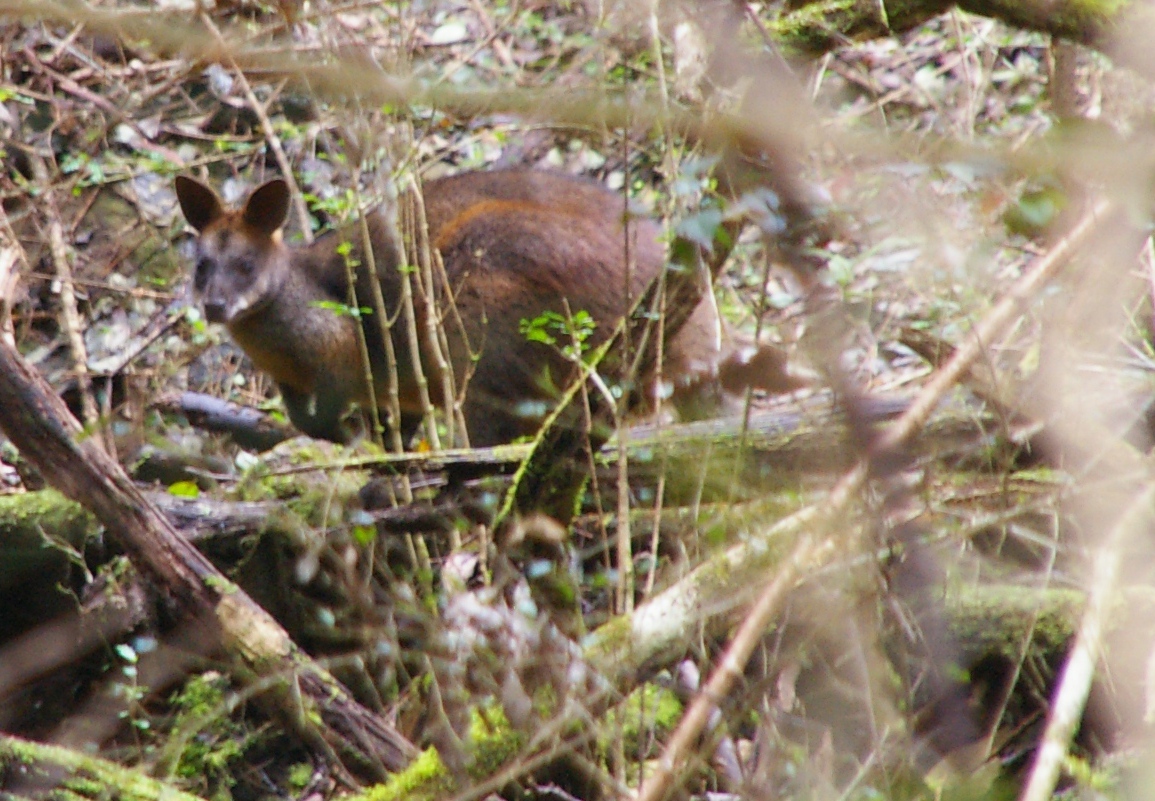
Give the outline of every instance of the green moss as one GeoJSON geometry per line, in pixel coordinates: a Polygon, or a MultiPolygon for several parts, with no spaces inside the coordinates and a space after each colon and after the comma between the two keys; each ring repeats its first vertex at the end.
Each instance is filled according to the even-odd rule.
{"type": "Polygon", "coordinates": [[[300,795],[309,784],[312,779],[314,772],[314,766],[308,762],[302,762],[292,765],[288,772],[288,790],[291,796],[296,797],[300,795]]]}
{"type": "Polygon", "coordinates": [[[500,708],[494,706],[485,714],[475,710],[471,732],[473,755],[473,762],[469,773],[475,778],[486,778],[491,777],[512,760],[526,745],[526,734],[513,729],[500,708]]]}
{"type": "Polygon", "coordinates": [[[54,489],[46,489],[41,491],[9,495],[0,495],[0,538],[5,544],[5,562],[20,556],[22,550],[41,551],[46,547],[42,532],[51,532],[74,548],[80,547],[88,535],[94,533],[98,526],[94,517],[80,505],[70,500],[54,489]]]}
{"type": "Polygon", "coordinates": [[[0,588],[16,587],[26,580],[42,581],[48,587],[65,577],[69,562],[79,561],[85,541],[99,530],[99,524],[90,513],[55,490],[48,489],[35,492],[0,496],[0,542],[4,542],[4,558],[0,560],[0,588]]]}
{"type": "MultiPolygon", "coordinates": [[[[499,707],[492,705],[483,711],[474,710],[470,735],[472,761],[468,770],[470,778],[480,781],[492,778],[521,753],[527,742],[526,735],[513,729],[499,707]]],[[[360,795],[351,797],[350,801],[429,801],[450,796],[460,789],[435,750],[431,748],[424,752],[405,770],[393,776],[386,782],[368,789],[360,795]]]]}
{"type": "Polygon", "coordinates": [[[636,759],[652,757],[651,747],[665,739],[675,728],[683,713],[683,704],[672,691],[652,683],[647,683],[634,690],[623,703],[609,713],[598,739],[599,749],[603,754],[608,753],[616,740],[621,739],[626,753],[636,759]]]}
{"type": "MultiPolygon", "coordinates": [[[[298,438],[279,445],[248,470],[237,487],[237,499],[248,501],[280,501],[286,510],[312,526],[330,525],[342,516],[345,509],[369,478],[366,471],[341,466],[353,453],[327,442],[298,438]],[[318,469],[297,470],[302,467],[318,469]]],[[[371,454],[377,450],[366,444],[357,449],[370,448],[371,454]]]]}
{"type": "Polygon", "coordinates": [[[229,790],[235,783],[234,770],[257,737],[229,716],[231,686],[227,677],[213,670],[190,678],[171,699],[176,715],[159,762],[161,771],[179,778],[188,787],[211,797],[229,797],[229,790]]]}
{"type": "Polygon", "coordinates": [[[1034,588],[1007,585],[955,589],[944,600],[953,635],[974,656],[994,653],[1012,660],[1019,659],[1024,639],[1030,633],[1033,647],[1048,655],[1063,650],[1073,635],[1085,602],[1084,595],[1076,590],[1034,588]]]}
{"type": "Polygon", "coordinates": [[[784,54],[788,57],[795,55],[812,55],[826,52],[845,41],[837,20],[854,15],[855,0],[837,0],[832,2],[810,4],[765,22],[773,38],[782,46],[784,54]]]}
{"type": "Polygon", "coordinates": [[[0,734],[0,765],[7,767],[22,764],[25,776],[33,787],[41,778],[47,787],[52,787],[51,797],[61,799],[119,798],[123,801],[150,801],[161,798],[171,801],[200,801],[195,797],[133,770],[65,748],[27,741],[0,734]]]}
{"type": "Polygon", "coordinates": [[[403,771],[392,776],[386,783],[369,788],[363,794],[351,797],[357,801],[425,801],[449,795],[455,790],[455,784],[434,748],[429,748],[403,771]]]}
{"type": "Polygon", "coordinates": [[[586,658],[601,670],[606,670],[609,666],[630,664],[629,656],[633,647],[633,637],[632,620],[630,615],[622,615],[608,621],[597,629],[587,640],[584,650],[586,658]]]}

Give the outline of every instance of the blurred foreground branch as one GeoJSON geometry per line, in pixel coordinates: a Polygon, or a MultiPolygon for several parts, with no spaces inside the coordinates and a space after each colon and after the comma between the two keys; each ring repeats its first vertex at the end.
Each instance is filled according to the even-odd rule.
{"type": "MultiPolygon", "coordinates": [[[[1098,200],[1075,222],[1068,234],[1035,261],[999,303],[987,315],[947,364],[928,382],[907,411],[872,446],[861,461],[841,479],[821,508],[813,506],[770,528],[766,534],[776,533],[787,525],[804,533],[783,561],[761,581],[763,588],[701,692],[697,695],[664,750],[659,768],[644,782],[638,796],[641,801],[656,801],[665,798],[684,770],[712,711],[730,692],[772,620],[781,614],[782,604],[792,588],[814,569],[829,562],[836,552],[860,549],[852,544],[861,538],[836,537],[832,534],[874,472],[904,453],[941,399],[1022,313],[1028,304],[1046,284],[1103,225],[1113,208],[1107,200],[1098,200]]],[[[727,553],[734,560],[753,561],[753,545],[744,543],[727,553]]],[[[636,662],[638,655],[628,653],[634,638],[621,636],[617,641],[626,643],[626,651],[636,662]]],[[[766,549],[770,544],[764,535],[755,544],[766,549]]],[[[647,619],[635,614],[634,626],[647,619]]]]}
{"type": "MultiPolygon", "coordinates": [[[[940,0],[885,7],[867,0],[849,4],[832,0],[793,3],[766,26],[771,39],[786,52],[817,56],[843,46],[847,41],[885,37],[908,31],[957,6],[967,13],[1002,21],[1007,25],[1085,44],[1105,52],[1148,77],[1155,76],[1155,63],[1146,44],[1152,40],[1155,21],[1147,4],[1136,2],[1095,5],[1068,0],[1064,2],[944,2],[940,0]]],[[[241,68],[272,66],[259,56],[245,57],[241,46],[217,39],[202,26],[182,22],[180,15],[160,12],[121,11],[56,0],[0,0],[0,16],[29,18],[86,26],[89,30],[128,40],[147,41],[161,55],[186,55],[192,60],[223,62],[232,57],[241,68]]],[[[343,88],[356,92],[379,78],[386,81],[395,101],[418,92],[415,84],[368,70],[353,56],[338,60],[335,68],[354,81],[343,88]]],[[[508,110],[495,95],[487,103],[478,96],[472,105],[494,112],[508,110]]],[[[438,93],[437,101],[449,101],[457,92],[444,86],[438,93]]],[[[310,69],[306,58],[295,56],[302,71],[310,69]]],[[[443,107],[460,110],[463,104],[449,102],[443,107]]],[[[336,92],[342,85],[338,81],[329,85],[336,92]]],[[[793,121],[793,115],[783,115],[784,121],[793,121]]],[[[611,14],[611,24],[619,19],[611,14]]]]}

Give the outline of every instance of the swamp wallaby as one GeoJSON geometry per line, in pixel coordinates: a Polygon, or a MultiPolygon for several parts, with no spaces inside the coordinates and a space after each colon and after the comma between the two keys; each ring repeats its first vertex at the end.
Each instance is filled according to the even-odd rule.
{"type": "MultiPolygon", "coordinates": [[[[607,338],[630,305],[666,264],[659,228],[651,219],[626,216],[622,198],[593,182],[549,172],[519,169],[468,173],[426,182],[423,194],[430,243],[441,253],[447,281],[435,281],[446,348],[472,446],[500,444],[535,431],[560,391],[576,376],[576,367],[559,352],[559,346],[528,340],[520,324],[544,314],[588,313],[597,326],[586,344],[593,347],[607,338]]],[[[278,383],[293,424],[308,435],[342,441],[349,435],[341,420],[351,403],[368,404],[373,396],[381,410],[387,409],[389,367],[379,321],[369,314],[358,318],[340,308],[350,300],[347,263],[357,264],[357,306],[373,308],[373,281],[378,282],[385,303],[397,372],[402,432],[407,440],[420,421],[422,409],[412,353],[419,352],[433,403],[444,407],[443,384],[433,373],[432,326],[426,326],[430,306],[418,294],[419,278],[411,274],[419,344],[412,349],[409,329],[399,311],[403,287],[393,229],[378,211],[365,219],[376,270],[370,274],[358,223],[326,233],[309,246],[286,246],[280,234],[291,204],[287,183],[276,178],[255,190],[240,209],[230,211],[210,188],[191,178],[177,177],[176,191],[185,220],[198,232],[194,286],[209,321],[223,323],[246,354],[278,383]],[[365,376],[357,325],[362,325],[373,381],[372,394],[365,376]]],[[[752,373],[735,353],[725,352],[715,305],[704,301],[666,346],[662,374],[678,395],[732,373],[752,373]]],[[[779,392],[798,387],[778,350],[760,351],[757,386],[779,392]]]]}

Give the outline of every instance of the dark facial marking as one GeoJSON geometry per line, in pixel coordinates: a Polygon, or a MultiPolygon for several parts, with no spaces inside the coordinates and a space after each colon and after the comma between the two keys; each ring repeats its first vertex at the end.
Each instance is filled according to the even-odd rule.
{"type": "Polygon", "coordinates": [[[213,260],[206,256],[200,256],[197,261],[194,274],[194,286],[197,291],[203,292],[208,282],[210,276],[215,266],[213,260]]]}

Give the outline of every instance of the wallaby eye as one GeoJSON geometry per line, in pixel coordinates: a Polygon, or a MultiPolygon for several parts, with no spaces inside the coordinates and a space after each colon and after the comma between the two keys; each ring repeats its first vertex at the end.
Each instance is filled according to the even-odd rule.
{"type": "Polygon", "coordinates": [[[213,261],[207,257],[200,257],[197,262],[194,273],[194,286],[196,290],[203,291],[207,283],[213,268],[213,261]]]}
{"type": "Polygon", "coordinates": [[[238,262],[237,266],[240,273],[244,276],[249,276],[253,274],[256,268],[256,260],[249,258],[243,258],[238,262]]]}

